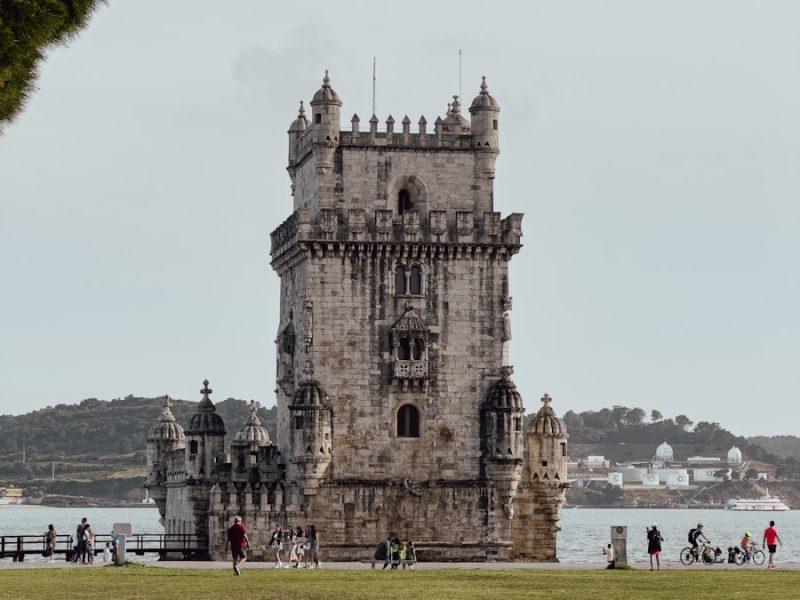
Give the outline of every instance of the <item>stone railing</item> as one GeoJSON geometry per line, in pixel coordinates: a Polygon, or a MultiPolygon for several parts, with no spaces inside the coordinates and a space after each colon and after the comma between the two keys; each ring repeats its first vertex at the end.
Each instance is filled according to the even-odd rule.
{"type": "Polygon", "coordinates": [[[408,379],[415,380],[426,379],[428,376],[428,360],[395,360],[393,366],[394,373],[393,374],[395,379],[408,379]]]}

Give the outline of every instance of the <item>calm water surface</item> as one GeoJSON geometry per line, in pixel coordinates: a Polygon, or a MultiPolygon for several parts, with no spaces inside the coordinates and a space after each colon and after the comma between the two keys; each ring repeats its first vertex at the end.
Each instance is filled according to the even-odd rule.
{"type": "MultiPolygon", "coordinates": [[[[725,550],[730,545],[737,545],[745,530],[751,530],[759,543],[769,520],[774,519],[784,544],[778,551],[781,562],[800,562],[800,510],[777,513],[753,513],[718,510],[678,509],[606,509],[572,508],[562,510],[561,532],[558,539],[558,555],[562,562],[595,562],[602,564],[604,559],[600,553],[602,548],[609,540],[611,526],[628,525],[628,560],[647,560],[645,528],[656,521],[664,537],[663,560],[677,560],[680,549],[687,545],[686,539],[689,528],[702,521],[708,539],[725,550]]],[[[94,508],[2,507],[0,511],[0,535],[43,534],[51,522],[59,534],[72,534],[81,518],[86,516],[96,533],[110,533],[113,523],[120,522],[132,523],[133,533],[163,533],[157,509],[148,507],[136,508],[94,508]]]]}

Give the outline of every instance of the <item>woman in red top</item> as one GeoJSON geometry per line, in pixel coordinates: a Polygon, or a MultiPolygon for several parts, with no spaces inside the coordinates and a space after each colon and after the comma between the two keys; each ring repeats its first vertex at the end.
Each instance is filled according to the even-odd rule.
{"type": "Polygon", "coordinates": [[[781,546],[783,541],[781,541],[777,531],[774,526],[776,522],[770,521],[769,527],[764,532],[764,537],[763,542],[768,548],[769,554],[768,569],[775,568],[774,559],[774,555],[776,551],[778,542],[781,546]]]}

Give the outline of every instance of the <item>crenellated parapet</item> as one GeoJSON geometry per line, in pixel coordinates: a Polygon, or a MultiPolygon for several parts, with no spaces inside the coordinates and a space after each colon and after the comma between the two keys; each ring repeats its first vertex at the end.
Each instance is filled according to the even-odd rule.
{"type": "Polygon", "coordinates": [[[311,242],[329,243],[412,244],[471,245],[500,248],[511,256],[521,248],[521,213],[513,213],[502,219],[500,212],[486,212],[479,214],[469,211],[451,211],[435,210],[425,213],[415,210],[409,210],[399,214],[391,210],[341,209],[320,209],[318,214],[313,218],[310,209],[302,208],[296,211],[271,234],[271,256],[276,260],[298,243],[311,242]]]}

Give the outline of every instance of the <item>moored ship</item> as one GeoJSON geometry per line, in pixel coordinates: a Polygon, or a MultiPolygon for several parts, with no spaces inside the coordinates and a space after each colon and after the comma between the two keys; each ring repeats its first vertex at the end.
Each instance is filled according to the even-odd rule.
{"type": "Polygon", "coordinates": [[[768,490],[766,494],[757,499],[729,499],[726,504],[726,509],[741,511],[786,511],[791,509],[785,503],[778,498],[770,495],[768,490]]]}

